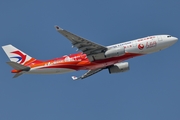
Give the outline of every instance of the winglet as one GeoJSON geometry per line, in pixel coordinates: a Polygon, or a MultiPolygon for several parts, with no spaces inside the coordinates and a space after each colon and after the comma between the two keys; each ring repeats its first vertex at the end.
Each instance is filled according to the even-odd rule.
{"type": "Polygon", "coordinates": [[[72,79],[75,80],[81,79],[79,76],[79,78],[75,76],[72,76],[72,79]]]}
{"type": "Polygon", "coordinates": [[[63,29],[56,25],[55,24],[55,28],[58,32],[58,30],[63,30],[63,29]]]}

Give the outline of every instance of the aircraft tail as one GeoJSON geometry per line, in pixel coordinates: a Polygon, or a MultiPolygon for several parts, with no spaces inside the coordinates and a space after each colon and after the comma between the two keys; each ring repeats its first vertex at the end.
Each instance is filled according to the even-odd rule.
{"type": "Polygon", "coordinates": [[[31,57],[25,53],[18,49],[12,45],[9,44],[9,45],[2,46],[3,49],[7,55],[11,62],[19,63],[19,64],[23,65],[27,64],[36,60],[36,59],[31,57]]]}
{"type": "Polygon", "coordinates": [[[11,62],[7,62],[8,66],[9,65],[16,70],[23,71],[29,71],[30,69],[30,67],[22,65],[18,63],[10,61],[11,62]]]}
{"type": "Polygon", "coordinates": [[[30,67],[22,65],[18,63],[11,61],[6,63],[11,66],[11,67],[15,69],[16,70],[12,70],[12,73],[17,73],[12,77],[14,78],[18,77],[24,73],[29,71],[30,69],[30,67]]]}
{"type": "Polygon", "coordinates": [[[16,73],[13,78],[15,78],[30,70],[30,67],[28,67],[28,63],[29,64],[33,62],[37,60],[36,59],[31,57],[25,53],[15,47],[11,45],[6,45],[1,47],[3,48],[3,49],[10,60],[11,61],[6,63],[11,66],[11,67],[15,69],[10,72],[15,73],[16,73]]]}

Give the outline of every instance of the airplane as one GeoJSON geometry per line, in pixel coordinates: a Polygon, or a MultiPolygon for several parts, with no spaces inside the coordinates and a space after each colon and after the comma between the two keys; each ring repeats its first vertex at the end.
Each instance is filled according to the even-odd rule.
{"type": "Polygon", "coordinates": [[[39,60],[32,57],[18,49],[11,44],[3,46],[2,47],[5,52],[11,61],[6,63],[14,69],[10,72],[15,74],[13,78],[15,78],[23,74],[59,74],[64,73],[81,70],[88,70],[85,74],[79,77],[73,76],[72,77],[73,80],[77,80],[86,78],[99,72],[107,68],[110,74],[116,73],[127,72],[130,68],[128,62],[122,62],[131,58],[160,51],[171,46],[178,41],[178,38],[174,37],[170,35],[154,35],[125,42],[112,45],[108,46],[101,45],[81,37],[74,34],[55,25],[55,29],[64,36],[72,43],[72,47],[76,47],[78,51],[82,51],[75,54],[65,55],[59,58],[48,60],[39,60]]]}

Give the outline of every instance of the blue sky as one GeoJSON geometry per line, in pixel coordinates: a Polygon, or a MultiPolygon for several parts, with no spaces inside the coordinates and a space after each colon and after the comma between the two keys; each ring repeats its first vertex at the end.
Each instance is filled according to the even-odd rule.
{"type": "MultiPolygon", "coordinates": [[[[128,60],[131,68],[129,72],[110,75],[107,70],[101,72],[84,80],[76,81],[71,80],[72,75],[80,76],[87,71],[81,71],[58,75],[23,75],[16,79],[12,79],[11,68],[5,62],[9,61],[3,50],[0,51],[1,61],[0,60],[1,67],[0,71],[1,75],[0,84],[0,120],[30,120],[34,119],[43,120],[61,120],[59,119],[68,120],[76,119],[79,120],[111,120],[127,120],[131,119],[136,120],[152,120],[167,119],[180,120],[180,82],[179,65],[180,57],[178,52],[180,43],[178,42],[171,47],[160,52],[139,57],[128,60]]],[[[68,54],[75,53],[77,49],[72,49],[69,41],[61,35],[54,29],[54,25],[58,25],[65,29],[90,40],[103,45],[109,45],[151,35],[162,34],[168,34],[180,38],[180,27],[179,23],[180,19],[179,8],[180,1],[174,0],[158,0],[154,1],[146,0],[138,0],[134,1],[126,0],[107,0],[101,1],[89,0],[56,0],[50,1],[46,0],[30,1],[18,0],[14,1],[12,0],[8,1],[2,0],[0,6],[1,19],[0,26],[0,45],[12,44],[26,53],[35,58],[43,60],[59,57],[68,54]]]]}

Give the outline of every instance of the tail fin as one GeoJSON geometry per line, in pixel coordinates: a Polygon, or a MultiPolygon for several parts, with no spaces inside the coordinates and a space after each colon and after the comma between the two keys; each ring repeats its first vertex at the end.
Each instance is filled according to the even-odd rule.
{"type": "Polygon", "coordinates": [[[15,47],[11,45],[6,45],[1,47],[3,48],[3,49],[7,55],[9,57],[10,61],[18,63],[22,65],[26,64],[28,62],[36,60],[25,53],[15,47]]]}

